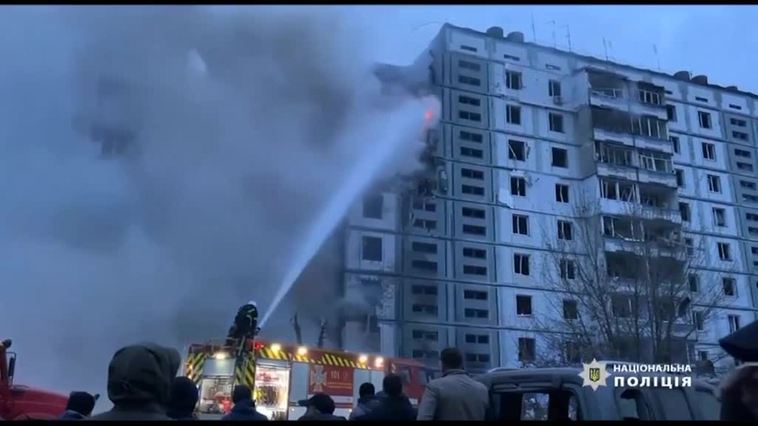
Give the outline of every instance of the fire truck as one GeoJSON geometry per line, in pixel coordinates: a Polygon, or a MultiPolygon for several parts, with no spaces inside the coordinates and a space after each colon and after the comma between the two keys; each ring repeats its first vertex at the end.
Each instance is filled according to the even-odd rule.
{"type": "Polygon", "coordinates": [[[306,412],[298,403],[317,393],[326,393],[334,399],[336,407],[335,415],[348,417],[357,400],[359,387],[363,382],[372,382],[379,391],[385,374],[392,373],[401,375],[404,379],[404,391],[414,405],[418,404],[427,382],[436,372],[423,364],[413,360],[295,345],[283,344],[252,339],[246,339],[243,350],[235,357],[235,346],[230,346],[228,342],[196,344],[190,346],[184,368],[185,374],[197,384],[200,390],[199,417],[208,419],[221,416],[231,408],[230,396],[233,386],[243,383],[253,389],[257,410],[273,420],[296,420],[306,412]]]}
{"type": "Polygon", "coordinates": [[[8,351],[12,343],[9,338],[0,342],[0,419],[8,420],[25,419],[54,419],[61,415],[65,410],[68,400],[67,396],[25,386],[13,384],[16,357],[15,353],[8,351]]]}

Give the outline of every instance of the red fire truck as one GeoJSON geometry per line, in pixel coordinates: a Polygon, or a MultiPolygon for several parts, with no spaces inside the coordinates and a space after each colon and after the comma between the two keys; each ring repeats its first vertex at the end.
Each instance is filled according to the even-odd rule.
{"type": "Polygon", "coordinates": [[[8,420],[25,419],[55,419],[64,412],[68,400],[67,396],[26,386],[13,384],[13,379],[15,367],[16,354],[8,351],[11,345],[11,340],[7,339],[0,342],[0,419],[8,420]]]}
{"type": "Polygon", "coordinates": [[[326,393],[333,398],[337,407],[335,414],[347,417],[357,401],[359,385],[365,382],[372,382],[379,391],[385,374],[394,373],[404,377],[404,391],[414,405],[418,403],[427,382],[434,374],[433,370],[414,360],[309,347],[251,340],[247,340],[243,355],[245,360],[235,359],[234,349],[222,342],[190,345],[185,366],[185,374],[198,384],[201,396],[198,409],[201,418],[211,418],[220,416],[229,411],[231,390],[235,384],[245,384],[254,389],[257,410],[272,419],[295,420],[305,413],[305,408],[298,405],[298,401],[306,399],[315,393],[326,393]]]}

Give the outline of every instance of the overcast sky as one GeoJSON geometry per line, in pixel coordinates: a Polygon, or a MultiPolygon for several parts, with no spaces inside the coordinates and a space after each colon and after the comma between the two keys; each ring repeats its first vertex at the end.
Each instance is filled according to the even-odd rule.
{"type": "Polygon", "coordinates": [[[722,85],[735,85],[744,90],[758,92],[758,58],[752,48],[758,41],[758,6],[584,6],[333,6],[344,11],[354,24],[372,33],[377,60],[397,64],[405,64],[413,60],[430,41],[444,22],[483,31],[492,26],[502,26],[506,32],[519,31],[524,33],[527,41],[533,41],[532,18],[536,28],[536,39],[542,44],[551,45],[555,42],[559,48],[568,49],[567,26],[570,30],[573,51],[600,57],[604,56],[603,37],[610,41],[609,57],[615,61],[644,68],[658,69],[653,45],[657,47],[661,70],[670,73],[680,70],[688,70],[695,74],[706,74],[711,82],[722,85]]]}

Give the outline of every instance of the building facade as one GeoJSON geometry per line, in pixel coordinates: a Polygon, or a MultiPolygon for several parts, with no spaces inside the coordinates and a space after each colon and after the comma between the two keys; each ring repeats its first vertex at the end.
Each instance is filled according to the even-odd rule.
{"type": "MultiPolygon", "coordinates": [[[[424,80],[443,103],[441,123],[428,135],[433,158],[429,177],[411,190],[378,190],[369,194],[352,208],[345,236],[345,295],[372,294],[376,314],[346,321],[343,340],[347,349],[374,350],[436,364],[440,350],[451,345],[462,349],[470,370],[519,366],[538,358],[547,348],[545,336],[553,331],[534,320],[548,316],[556,295],[544,283],[559,242],[577,234],[578,205],[587,204],[599,219],[603,261],[628,265],[637,253],[627,242],[653,241],[661,254],[669,244],[683,244],[691,258],[683,262],[671,253],[673,268],[684,268],[692,294],[712,289],[719,294],[714,306],[700,307],[695,300],[682,321],[696,325],[687,356],[691,359],[721,360],[717,339],[756,319],[758,300],[758,180],[757,169],[758,96],[731,87],[723,88],[683,72],[670,76],[524,42],[523,35],[493,28],[484,33],[445,24],[428,49],[405,72],[414,81],[424,80]]],[[[560,265],[560,276],[573,275],[568,266],[560,265]]],[[[626,302],[613,298],[614,310],[626,302]]]]}

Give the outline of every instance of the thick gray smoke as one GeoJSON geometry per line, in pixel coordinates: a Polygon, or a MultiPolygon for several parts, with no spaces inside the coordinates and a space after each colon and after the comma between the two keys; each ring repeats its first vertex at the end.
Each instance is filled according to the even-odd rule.
{"type": "MultiPolygon", "coordinates": [[[[104,391],[107,363],[115,348],[135,341],[152,340],[176,346],[223,336],[239,303],[254,298],[264,307],[277,289],[293,252],[316,213],[354,171],[350,168],[380,130],[408,140],[385,175],[409,171],[417,166],[418,136],[426,104],[409,98],[379,103],[380,85],[370,73],[369,47],[340,18],[309,9],[299,13],[279,9],[219,10],[198,7],[156,8],[96,8],[5,8],[0,16],[0,182],[0,334],[14,338],[19,357],[18,381],[67,391],[73,388],[104,391]],[[102,136],[114,133],[133,143],[123,154],[107,159],[101,155],[102,136]],[[419,126],[411,129],[406,125],[408,113],[418,114],[419,126]]],[[[281,313],[279,324],[286,324],[290,312],[281,313]]],[[[301,288],[294,294],[309,299],[301,288]]],[[[299,301],[290,299],[284,310],[299,301]]]]}

